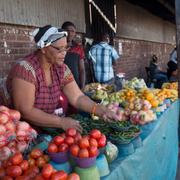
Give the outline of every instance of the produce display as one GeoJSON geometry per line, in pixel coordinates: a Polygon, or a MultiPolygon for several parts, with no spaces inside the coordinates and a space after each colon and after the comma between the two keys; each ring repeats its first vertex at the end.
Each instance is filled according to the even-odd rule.
{"type": "Polygon", "coordinates": [[[84,134],[88,134],[91,130],[95,128],[98,129],[107,136],[107,139],[117,144],[130,142],[133,139],[140,133],[140,129],[138,126],[134,125],[129,121],[110,122],[105,122],[102,120],[101,119],[93,121],[90,117],[84,117],[78,114],[74,115],[73,114],[73,118],[79,121],[80,121],[81,126],[82,126],[84,131],[83,132],[84,134]]]}
{"type": "Polygon", "coordinates": [[[155,121],[174,101],[178,99],[178,83],[164,83],[161,89],[151,89],[147,88],[145,82],[141,79],[134,78],[129,81],[124,81],[122,90],[114,92],[114,87],[108,85],[96,83],[91,83],[84,88],[84,92],[90,96],[94,100],[104,105],[116,114],[116,121],[105,121],[100,117],[88,114],[79,113],[72,115],[72,118],[80,122],[83,129],[82,134],[75,129],[70,128],[65,131],[58,129],[49,129],[47,134],[50,136],[49,141],[46,141],[47,144],[41,149],[35,147],[38,142],[39,137],[46,137],[42,135],[37,136],[37,132],[26,122],[20,120],[21,115],[18,111],[10,109],[4,106],[0,106],[0,179],[5,180],[86,180],[87,176],[90,179],[103,177],[101,165],[101,162],[106,162],[107,174],[109,174],[109,170],[108,163],[112,163],[116,158],[124,154],[127,155],[126,149],[129,147],[133,148],[130,154],[143,145],[141,138],[141,134],[154,123],[151,121],[155,121]],[[67,166],[71,167],[67,170],[67,166]]]}
{"type": "Polygon", "coordinates": [[[83,91],[85,91],[83,92],[94,100],[102,100],[108,97],[108,94],[112,93],[114,91],[114,87],[115,86],[111,85],[96,83],[93,83],[86,85],[83,91]]]}
{"type": "Polygon", "coordinates": [[[18,111],[10,109],[4,106],[0,106],[0,162],[7,159],[12,155],[18,151],[23,152],[25,151],[31,141],[37,137],[37,133],[27,122],[19,121],[20,119],[20,114],[18,111]]]}
{"type": "Polygon", "coordinates": [[[133,77],[133,79],[129,81],[130,80],[125,80],[123,84],[123,88],[139,89],[143,88],[147,88],[146,84],[144,80],[145,79],[139,79],[135,77],[134,79],[133,77]]]}
{"type": "Polygon", "coordinates": [[[38,149],[34,149],[30,154],[30,157],[36,160],[37,164],[33,164],[28,160],[23,159],[23,155],[19,152],[15,153],[15,154],[5,161],[3,161],[2,165],[0,168],[0,179],[5,180],[46,180],[44,179],[53,180],[71,180],[75,179],[76,180],[80,180],[80,178],[78,174],[74,173],[69,174],[69,175],[65,172],[61,170],[59,171],[53,168],[53,166],[46,161],[42,164],[39,167],[38,163],[38,159],[42,158],[43,157],[43,153],[42,151],[38,149]]]}

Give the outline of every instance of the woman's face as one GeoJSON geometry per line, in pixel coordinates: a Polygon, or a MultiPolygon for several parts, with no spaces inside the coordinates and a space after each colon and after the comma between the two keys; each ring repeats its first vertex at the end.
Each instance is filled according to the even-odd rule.
{"type": "Polygon", "coordinates": [[[67,47],[67,38],[65,37],[62,38],[53,43],[49,46],[45,48],[45,52],[44,54],[46,57],[48,63],[53,64],[57,64],[62,65],[64,63],[64,59],[67,51],[68,50],[67,47]]]}

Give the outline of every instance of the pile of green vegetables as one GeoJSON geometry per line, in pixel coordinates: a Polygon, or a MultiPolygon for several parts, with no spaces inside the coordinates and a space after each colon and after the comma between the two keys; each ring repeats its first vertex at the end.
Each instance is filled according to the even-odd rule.
{"type": "Polygon", "coordinates": [[[85,117],[79,114],[74,114],[76,115],[72,115],[72,118],[78,120],[83,128],[83,135],[87,135],[92,129],[98,129],[103,133],[104,133],[109,140],[115,144],[123,144],[131,142],[132,140],[140,134],[140,128],[136,125],[131,124],[129,121],[108,122],[104,122],[104,121],[100,119],[98,120],[92,120],[91,117],[85,117]]]}

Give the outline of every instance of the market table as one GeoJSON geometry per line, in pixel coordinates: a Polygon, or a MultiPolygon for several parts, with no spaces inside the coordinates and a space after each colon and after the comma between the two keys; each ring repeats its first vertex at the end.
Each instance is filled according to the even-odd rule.
{"type": "Polygon", "coordinates": [[[151,133],[143,140],[143,146],[139,148],[132,154],[123,159],[119,156],[110,166],[111,173],[107,176],[102,178],[104,180],[171,180],[175,179],[176,175],[177,164],[178,158],[178,131],[179,109],[179,101],[175,101],[156,121],[155,126],[151,133]]]}

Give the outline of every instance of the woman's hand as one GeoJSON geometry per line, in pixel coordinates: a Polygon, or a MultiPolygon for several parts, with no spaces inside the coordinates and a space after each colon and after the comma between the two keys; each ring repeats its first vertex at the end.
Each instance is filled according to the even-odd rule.
{"type": "Polygon", "coordinates": [[[118,121],[118,117],[117,117],[116,113],[109,109],[105,106],[101,105],[98,105],[96,110],[95,114],[101,117],[103,117],[101,118],[105,121],[118,121]]]}
{"type": "Polygon", "coordinates": [[[63,130],[67,130],[69,128],[75,128],[77,130],[81,133],[82,132],[82,128],[79,122],[80,121],[77,121],[69,117],[63,117],[65,118],[61,118],[61,127],[63,130]]]}

